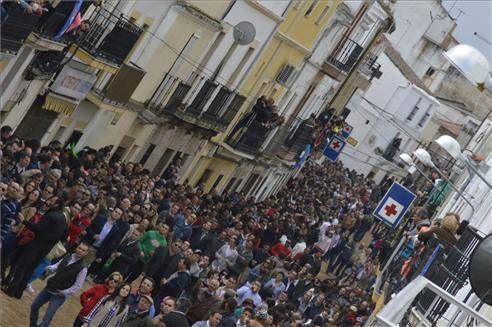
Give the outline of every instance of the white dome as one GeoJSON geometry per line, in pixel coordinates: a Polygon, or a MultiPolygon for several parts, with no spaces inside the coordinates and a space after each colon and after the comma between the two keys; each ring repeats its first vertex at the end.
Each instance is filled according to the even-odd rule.
{"type": "Polygon", "coordinates": [[[443,53],[444,57],[450,61],[452,65],[458,69],[465,77],[475,84],[484,83],[489,76],[490,67],[488,62],[484,55],[477,49],[469,45],[464,44],[460,44],[443,53]]]}

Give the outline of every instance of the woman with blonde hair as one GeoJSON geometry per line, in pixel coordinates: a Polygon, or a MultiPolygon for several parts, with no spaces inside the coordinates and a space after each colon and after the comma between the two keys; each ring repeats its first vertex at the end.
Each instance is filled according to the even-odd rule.
{"type": "Polygon", "coordinates": [[[447,253],[450,248],[456,244],[457,240],[456,234],[458,229],[460,225],[460,217],[457,213],[448,212],[442,220],[439,226],[432,226],[427,230],[418,234],[418,240],[425,242],[432,238],[434,234],[445,247],[447,253]]]}
{"type": "Polygon", "coordinates": [[[110,274],[105,280],[104,284],[99,284],[95,285],[80,295],[80,301],[82,308],[79,313],[73,325],[75,327],[80,327],[86,322],[86,318],[99,301],[105,296],[113,294],[118,287],[123,281],[123,276],[117,271],[110,274]]]}
{"type": "Polygon", "coordinates": [[[127,302],[128,297],[130,293],[131,287],[129,283],[123,283],[111,294],[104,296],[94,307],[86,318],[85,323],[81,326],[88,327],[120,327],[126,319],[128,315],[129,309],[127,302]]]}

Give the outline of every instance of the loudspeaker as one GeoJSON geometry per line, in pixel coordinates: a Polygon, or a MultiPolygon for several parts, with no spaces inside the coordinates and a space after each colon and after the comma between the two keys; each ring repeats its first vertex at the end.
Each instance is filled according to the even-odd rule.
{"type": "Polygon", "coordinates": [[[469,268],[469,278],[472,289],[481,300],[485,303],[492,305],[492,233],[480,241],[480,242],[472,253],[469,268]]]}

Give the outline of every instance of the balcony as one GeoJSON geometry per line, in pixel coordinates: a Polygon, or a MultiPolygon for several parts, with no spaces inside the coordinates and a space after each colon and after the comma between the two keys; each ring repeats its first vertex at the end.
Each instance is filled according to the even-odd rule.
{"type": "Polygon", "coordinates": [[[41,51],[62,51],[70,41],[73,41],[73,37],[79,35],[73,29],[71,33],[61,33],[64,26],[67,21],[67,19],[74,7],[75,2],[69,1],[61,1],[54,9],[42,15],[34,31],[30,34],[26,40],[26,44],[35,49],[41,51]]]}
{"type": "Polygon", "coordinates": [[[14,2],[9,2],[5,1],[1,3],[3,21],[0,30],[0,47],[1,51],[7,54],[14,55],[16,54],[22,46],[24,41],[36,27],[40,18],[40,17],[32,14],[28,14],[21,6],[14,2]]]}
{"type": "Polygon", "coordinates": [[[301,122],[296,129],[294,129],[289,135],[287,128],[283,134],[285,138],[283,143],[278,150],[276,154],[280,159],[290,161],[294,161],[305,148],[307,144],[313,143],[313,134],[315,126],[315,122],[311,119],[308,119],[301,122]]]}
{"type": "Polygon", "coordinates": [[[122,16],[118,16],[101,7],[97,7],[88,18],[91,23],[90,32],[78,43],[77,47],[72,46],[72,50],[76,53],[77,57],[93,67],[115,74],[117,70],[131,51],[142,33],[142,29],[131,21],[122,16]]]}
{"type": "Polygon", "coordinates": [[[275,113],[266,107],[262,107],[255,105],[252,111],[243,116],[231,132],[226,141],[228,144],[237,150],[249,155],[258,155],[265,141],[269,136],[271,132],[283,123],[283,117],[279,116],[275,113]]]}
{"type": "MultiPolygon", "coordinates": [[[[223,86],[214,98],[206,111],[203,110],[213,94],[217,86],[214,82],[209,80],[204,84],[191,104],[187,108],[184,103],[184,99],[192,87],[183,82],[180,82],[165,105],[162,103],[166,98],[164,88],[159,87],[149,102],[148,107],[159,117],[163,118],[172,117],[199,127],[216,132],[223,132],[233,119],[246,99],[245,97],[230,90],[223,86]]],[[[164,78],[162,85],[176,78],[164,78]]]]}
{"type": "MultiPolygon", "coordinates": [[[[408,297],[408,292],[411,292],[414,281],[424,277],[453,296],[457,295],[461,288],[469,282],[468,277],[471,256],[483,237],[480,232],[469,226],[464,230],[455,246],[434,237],[427,241],[425,247],[414,259],[405,277],[401,276],[402,268],[405,264],[401,260],[403,252],[407,250],[402,239],[394,249],[396,255],[389,257],[390,262],[384,263],[384,268],[376,281],[375,292],[379,291],[380,286],[387,284],[391,294],[396,293],[396,298],[400,298],[404,293],[406,303],[411,305],[413,313],[407,308],[403,308],[396,311],[401,320],[401,325],[410,326],[409,318],[416,312],[422,319],[423,325],[434,326],[440,326],[440,323],[449,307],[449,303],[442,298],[435,291],[427,290],[416,292],[413,297],[408,297]]],[[[396,312],[392,310],[388,311],[383,309],[383,313],[396,312]]]]}
{"type": "MultiPolygon", "coordinates": [[[[232,138],[227,142],[231,145],[237,150],[245,153],[251,155],[257,155],[260,149],[267,138],[270,130],[264,127],[263,124],[257,121],[253,121],[250,125],[239,138],[238,142],[233,142],[232,138]]],[[[238,131],[239,133],[242,131],[238,131]]]]}
{"type": "Polygon", "coordinates": [[[359,58],[363,51],[363,47],[356,42],[345,36],[336,47],[323,64],[322,69],[326,74],[339,81],[343,80],[345,76],[349,74],[359,58]]]}

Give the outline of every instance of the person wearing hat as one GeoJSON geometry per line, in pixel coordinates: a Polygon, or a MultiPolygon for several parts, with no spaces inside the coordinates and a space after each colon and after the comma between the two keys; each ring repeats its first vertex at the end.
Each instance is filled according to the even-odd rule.
{"type": "Polygon", "coordinates": [[[122,325],[122,327],[152,327],[153,323],[151,318],[149,314],[150,309],[153,305],[153,300],[151,296],[147,295],[141,295],[136,308],[130,312],[126,321],[122,325]]]}

